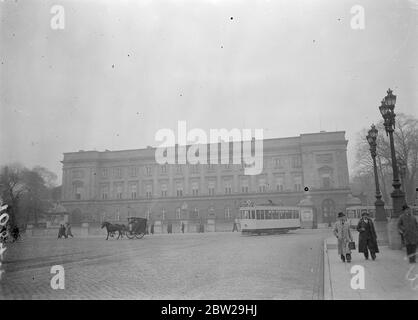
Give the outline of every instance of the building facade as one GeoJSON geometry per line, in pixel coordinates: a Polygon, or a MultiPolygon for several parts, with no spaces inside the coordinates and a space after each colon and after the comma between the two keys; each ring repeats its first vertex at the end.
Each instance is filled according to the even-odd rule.
{"type": "Polygon", "coordinates": [[[238,217],[239,206],[249,200],[258,204],[271,202],[288,206],[296,206],[305,197],[308,192],[315,208],[315,218],[318,223],[326,223],[334,221],[337,212],[345,209],[347,196],[350,192],[347,159],[347,142],[344,132],[322,132],[310,134],[302,134],[296,137],[267,139],[263,140],[263,169],[260,175],[245,175],[243,164],[157,164],[155,158],[155,148],[149,147],[144,149],[117,151],[84,151],[65,153],[63,161],[62,204],[70,214],[70,218],[73,224],[85,222],[97,224],[105,220],[126,222],[128,216],[137,216],[169,222],[212,218],[221,222],[231,222],[238,217]]]}

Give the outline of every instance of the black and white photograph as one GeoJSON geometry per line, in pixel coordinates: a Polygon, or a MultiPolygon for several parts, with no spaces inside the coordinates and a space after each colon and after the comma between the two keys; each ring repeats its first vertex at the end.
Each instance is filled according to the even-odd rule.
{"type": "Polygon", "coordinates": [[[257,301],[286,300],[418,300],[418,0],[0,0],[0,300],[139,300],[168,301],[151,318],[200,318],[208,315],[261,317],[262,308],[257,301]],[[206,301],[203,309],[196,304],[206,301]]]}

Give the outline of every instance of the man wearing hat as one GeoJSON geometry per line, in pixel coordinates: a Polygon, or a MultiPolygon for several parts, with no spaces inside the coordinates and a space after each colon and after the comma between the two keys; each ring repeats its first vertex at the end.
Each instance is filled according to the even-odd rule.
{"type": "Polygon", "coordinates": [[[402,208],[403,212],[399,218],[398,223],[398,227],[399,231],[403,237],[406,248],[406,251],[409,258],[410,263],[416,263],[416,249],[418,241],[418,223],[416,219],[412,214],[409,206],[405,204],[402,208]]]}
{"type": "Polygon", "coordinates": [[[357,226],[357,230],[359,233],[359,241],[358,248],[359,252],[364,254],[365,259],[368,260],[369,254],[369,250],[373,261],[376,259],[376,255],[379,251],[377,243],[377,238],[375,229],[374,225],[372,221],[369,217],[367,212],[363,212],[362,217],[359,221],[357,226]]]}
{"type": "Polygon", "coordinates": [[[340,256],[342,261],[345,262],[347,259],[347,262],[351,262],[351,250],[348,243],[352,241],[352,234],[351,236],[350,226],[345,217],[345,214],[342,212],[338,212],[338,220],[335,224],[334,229],[334,234],[338,240],[338,253],[340,256]]]}

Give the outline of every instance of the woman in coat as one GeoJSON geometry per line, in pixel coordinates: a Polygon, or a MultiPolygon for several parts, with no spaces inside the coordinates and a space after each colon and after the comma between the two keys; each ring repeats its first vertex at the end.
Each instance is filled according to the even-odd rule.
{"type": "Polygon", "coordinates": [[[339,211],[338,216],[338,220],[335,224],[334,229],[334,234],[338,240],[338,252],[343,262],[348,261],[346,262],[351,262],[351,251],[349,247],[349,242],[353,241],[352,238],[349,222],[347,221],[344,213],[339,211]]]}
{"type": "Polygon", "coordinates": [[[372,221],[368,216],[368,212],[363,212],[362,217],[359,221],[357,226],[357,230],[359,233],[359,239],[358,248],[359,252],[364,254],[365,259],[368,260],[369,254],[369,250],[373,261],[376,259],[376,255],[379,251],[377,243],[377,238],[374,225],[372,221]]]}

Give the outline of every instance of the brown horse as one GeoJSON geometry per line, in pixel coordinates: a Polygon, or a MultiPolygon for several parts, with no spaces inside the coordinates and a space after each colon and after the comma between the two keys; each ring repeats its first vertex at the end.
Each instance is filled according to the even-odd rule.
{"type": "Polygon", "coordinates": [[[117,239],[118,239],[123,236],[127,228],[125,225],[115,224],[111,224],[110,222],[104,221],[102,224],[101,228],[107,227],[106,228],[107,232],[107,236],[106,240],[108,240],[110,234],[111,237],[115,236],[115,232],[118,232],[118,236],[117,239]]]}

